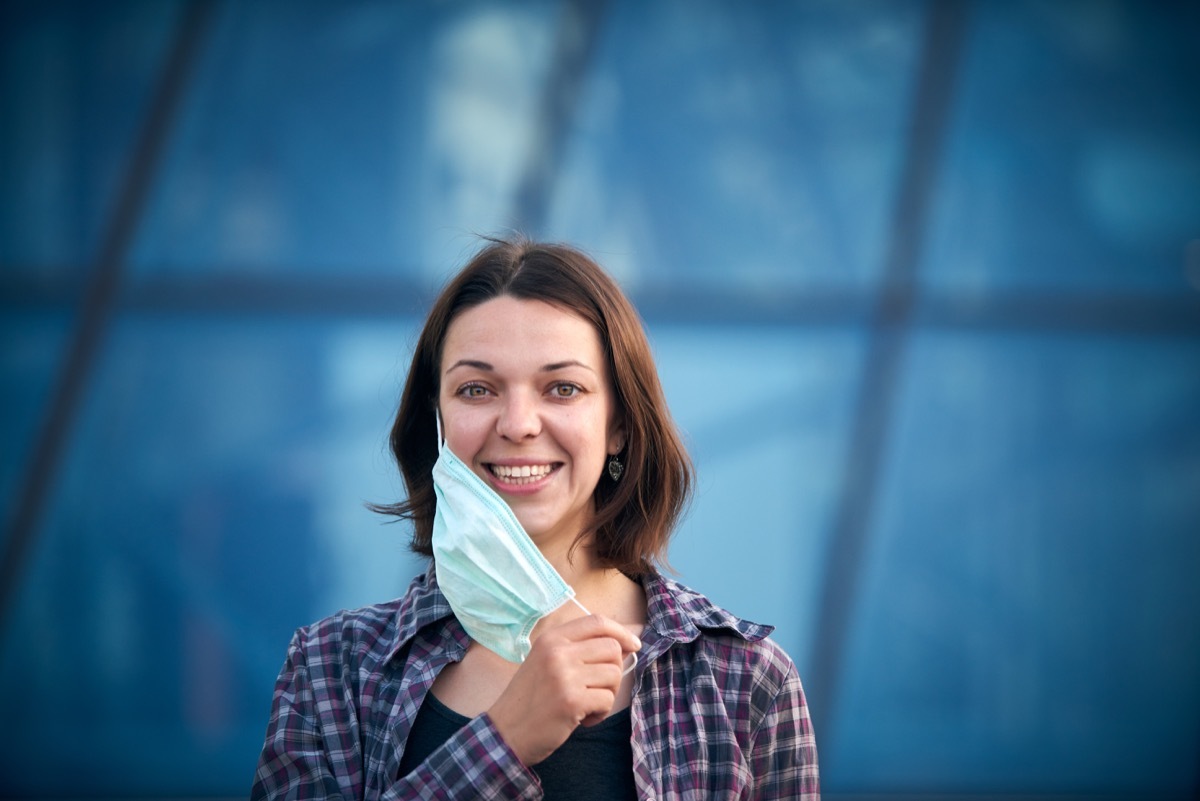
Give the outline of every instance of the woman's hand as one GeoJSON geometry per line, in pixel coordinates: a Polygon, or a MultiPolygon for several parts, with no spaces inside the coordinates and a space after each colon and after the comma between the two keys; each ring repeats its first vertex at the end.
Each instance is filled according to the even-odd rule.
{"type": "Polygon", "coordinates": [[[573,620],[544,632],[533,642],[531,652],[488,713],[500,734],[525,765],[534,765],[552,754],[579,725],[591,725],[604,719],[612,710],[620,688],[625,655],[637,652],[642,644],[632,633],[616,622],[595,614],[573,620]]]}

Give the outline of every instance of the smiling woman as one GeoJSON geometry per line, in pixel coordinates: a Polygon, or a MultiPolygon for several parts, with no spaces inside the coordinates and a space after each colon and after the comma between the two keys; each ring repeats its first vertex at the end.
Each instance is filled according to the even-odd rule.
{"type": "MultiPolygon", "coordinates": [[[[417,344],[389,441],[406,483],[407,500],[378,509],[414,521],[413,550],[432,557],[430,540],[435,506],[431,470],[437,457],[435,418],[443,390],[443,374],[457,359],[445,364],[444,355],[452,324],[472,309],[501,298],[537,302],[571,314],[590,325],[604,354],[592,368],[605,374],[625,435],[625,446],[617,461],[629,472],[621,482],[600,481],[594,485],[594,514],[587,535],[593,532],[597,557],[617,570],[637,575],[665,559],[668,540],[691,492],[691,464],[670,415],[640,318],[615,282],[591,259],[574,248],[540,243],[496,241],[481,250],[446,287],[433,306],[417,344]]],[[[531,321],[521,317],[509,320],[500,333],[514,353],[516,338],[531,321]]],[[[572,357],[551,356],[549,364],[572,357]]]]}
{"type": "Polygon", "coordinates": [[[465,311],[452,322],[445,340],[439,401],[447,444],[503,497],[539,548],[563,571],[568,550],[580,533],[591,530],[592,498],[608,458],[616,458],[624,446],[624,428],[618,417],[602,348],[595,328],[582,317],[544,302],[501,296],[465,311]]]}
{"type": "Polygon", "coordinates": [[[413,549],[433,560],[400,601],[337,614],[297,632],[277,683],[273,710],[253,789],[254,798],[639,798],[726,797],[818,799],[816,750],[803,691],[793,661],[768,638],[772,628],[738,618],[657,571],[691,486],[691,466],[669,415],[640,319],[617,285],[590,258],[573,248],[522,241],[490,241],[446,288],[434,305],[418,343],[390,439],[409,497],[377,510],[413,521],[413,549]]]}

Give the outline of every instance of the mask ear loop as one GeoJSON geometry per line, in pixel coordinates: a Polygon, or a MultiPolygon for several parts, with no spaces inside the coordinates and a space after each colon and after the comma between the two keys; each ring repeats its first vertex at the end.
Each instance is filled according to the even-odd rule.
{"type": "MultiPolygon", "coordinates": [[[[628,661],[628,665],[624,667],[621,674],[622,678],[629,674],[638,665],[638,657],[636,652],[629,653],[628,661]]],[[[573,596],[570,599],[584,614],[590,616],[592,613],[585,607],[573,596]]]]}

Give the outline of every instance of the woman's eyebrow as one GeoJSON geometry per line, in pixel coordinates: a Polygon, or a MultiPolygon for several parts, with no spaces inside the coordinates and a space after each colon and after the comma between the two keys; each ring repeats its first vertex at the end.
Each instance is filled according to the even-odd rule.
{"type": "Polygon", "coordinates": [[[596,372],[592,367],[578,360],[566,360],[545,365],[541,368],[542,372],[552,372],[574,366],[580,367],[594,373],[596,372]]]}
{"type": "MultiPolygon", "coordinates": [[[[495,367],[490,363],[473,359],[460,359],[443,371],[447,374],[461,367],[467,367],[489,372],[495,372],[495,367]]],[[[594,373],[596,372],[592,367],[578,360],[571,359],[547,364],[541,367],[541,372],[552,372],[572,367],[580,367],[594,373]]]]}
{"type": "Polygon", "coordinates": [[[460,359],[444,371],[447,374],[460,367],[470,367],[484,371],[493,372],[495,368],[492,364],[478,360],[466,359],[460,359]]]}

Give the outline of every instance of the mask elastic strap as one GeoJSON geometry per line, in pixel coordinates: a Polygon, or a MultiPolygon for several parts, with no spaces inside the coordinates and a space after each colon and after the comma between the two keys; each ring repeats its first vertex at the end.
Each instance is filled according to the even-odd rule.
{"type": "MultiPolygon", "coordinates": [[[[621,676],[623,677],[629,674],[638,664],[638,657],[636,652],[630,654],[628,658],[629,664],[623,668],[621,676]]],[[[584,614],[590,616],[590,611],[585,607],[573,596],[570,599],[584,614]]]]}

